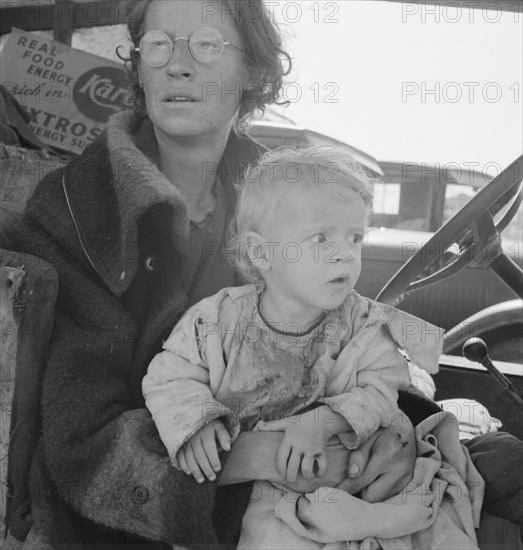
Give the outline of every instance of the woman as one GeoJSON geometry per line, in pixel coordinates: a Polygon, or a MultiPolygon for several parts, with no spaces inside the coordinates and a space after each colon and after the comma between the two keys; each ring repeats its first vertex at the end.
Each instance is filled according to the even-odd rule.
{"type": "MultiPolygon", "coordinates": [[[[260,154],[260,146],[234,131],[256,109],[278,98],[284,71],[280,58],[288,58],[260,0],[214,2],[195,0],[169,2],[155,0],[137,3],[130,16],[129,30],[134,44],[130,61],[137,102],[136,112],[117,115],[110,122],[106,132],[70,165],[47,176],[36,189],[25,214],[21,238],[23,251],[42,257],[57,268],[60,285],[53,332],[42,389],[42,435],[32,464],[33,524],[28,539],[36,547],[57,547],[62,544],[93,546],[111,543],[111,549],[148,541],[180,545],[215,544],[218,539],[230,543],[239,526],[251,484],[237,485],[254,479],[279,479],[274,460],[281,434],[245,434],[235,443],[218,482],[202,485],[172,468],[144,407],[140,386],[146,367],[177,319],[190,304],[235,282],[232,269],[219,254],[201,254],[220,244],[234,201],[233,183],[239,181],[244,166],[260,154]],[[186,501],[199,503],[199,517],[186,517],[186,501]]],[[[410,478],[413,462],[413,445],[402,447],[395,436],[400,431],[404,440],[414,437],[411,423],[398,418],[394,428],[375,433],[348,462],[344,456],[330,456],[328,482],[342,482],[348,467],[352,476],[341,485],[352,493],[363,489],[368,500],[380,500],[410,478]]],[[[409,399],[413,421],[432,413],[434,408],[409,399]]]]}

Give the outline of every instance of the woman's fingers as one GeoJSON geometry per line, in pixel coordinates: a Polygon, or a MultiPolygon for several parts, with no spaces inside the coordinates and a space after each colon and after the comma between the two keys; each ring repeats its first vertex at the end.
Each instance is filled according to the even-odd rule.
{"type": "Polygon", "coordinates": [[[311,504],[305,495],[300,495],[297,500],[296,505],[296,512],[299,519],[304,523],[308,523],[308,512],[311,504]]]}
{"type": "Polygon", "coordinates": [[[352,452],[349,459],[348,476],[338,487],[351,494],[356,494],[369,485],[383,473],[388,467],[388,462],[393,458],[385,452],[379,452],[375,445],[379,437],[380,432],[379,430],[373,434],[356,450],[352,452]]]}
{"type": "Polygon", "coordinates": [[[365,442],[361,444],[359,448],[351,452],[347,469],[348,477],[338,486],[343,490],[351,494],[357,493],[369,483],[371,483],[379,473],[374,476],[372,471],[368,471],[367,467],[373,446],[378,432],[368,438],[365,442]]]}
{"type": "Polygon", "coordinates": [[[397,480],[392,473],[387,473],[379,476],[372,482],[361,490],[360,495],[362,499],[368,502],[378,502],[384,499],[391,494],[391,491],[395,488],[397,480]]]}
{"type": "Polygon", "coordinates": [[[399,433],[397,427],[392,426],[377,431],[352,454],[356,457],[351,456],[349,462],[349,473],[355,464],[359,467],[364,463],[364,468],[357,477],[349,477],[340,484],[340,488],[352,494],[362,491],[362,497],[370,502],[378,502],[400,490],[403,484],[409,481],[414,467],[416,448],[413,436],[406,429],[399,433]]]}
{"type": "Polygon", "coordinates": [[[410,482],[411,478],[410,474],[403,475],[399,480],[397,477],[397,471],[392,471],[388,473],[378,477],[375,481],[361,491],[361,498],[366,501],[371,503],[376,502],[380,502],[389,497],[399,493],[403,488],[406,485],[410,482]]]}

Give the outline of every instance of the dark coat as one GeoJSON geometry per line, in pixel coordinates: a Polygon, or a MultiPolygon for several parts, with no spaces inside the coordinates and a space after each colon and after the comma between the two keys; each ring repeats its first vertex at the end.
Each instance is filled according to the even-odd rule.
{"type": "MultiPolygon", "coordinates": [[[[148,364],[186,307],[187,297],[181,284],[180,263],[189,233],[189,223],[183,199],[149,159],[154,157],[154,146],[145,155],[135,144],[138,135],[141,144],[155,143],[148,119],[143,123],[128,112],[111,118],[107,131],[71,164],[48,175],[37,187],[24,214],[20,250],[48,261],[58,271],[59,287],[53,329],[42,386],[42,432],[33,460],[30,487],[33,524],[27,540],[30,547],[41,548],[75,547],[98,548],[111,543],[111,550],[139,542],[138,548],[146,548],[144,539],[171,544],[216,547],[216,530],[236,532],[250,492],[249,485],[217,490],[217,483],[199,484],[173,468],[143,401],[140,385],[148,364]]],[[[231,134],[219,171],[230,202],[235,203],[233,183],[239,183],[245,165],[259,156],[261,149],[254,141],[231,134]]],[[[414,423],[431,413],[436,406],[410,396],[402,402],[414,423]]]]}
{"type": "MultiPolygon", "coordinates": [[[[128,112],[113,117],[105,133],[68,166],[52,173],[39,184],[26,208],[21,239],[21,250],[44,259],[57,269],[59,281],[55,320],[42,387],[42,434],[33,463],[31,483],[33,526],[28,538],[38,545],[125,543],[145,539],[179,545],[216,543],[212,517],[217,483],[200,484],[172,467],[142,399],[141,380],[164,335],[168,334],[185,308],[187,298],[178,272],[189,231],[187,211],[179,193],[135,145],[135,136],[140,128],[141,142],[154,141],[148,120],[143,124],[128,112]]],[[[251,140],[231,135],[219,169],[229,201],[234,201],[233,183],[239,182],[245,164],[260,155],[261,147],[251,140]]]]}

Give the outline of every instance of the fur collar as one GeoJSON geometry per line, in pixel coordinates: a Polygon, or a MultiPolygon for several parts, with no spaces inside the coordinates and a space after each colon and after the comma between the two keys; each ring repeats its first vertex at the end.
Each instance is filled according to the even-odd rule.
{"type": "Polygon", "coordinates": [[[172,233],[174,242],[183,250],[183,243],[187,241],[189,234],[189,221],[185,204],[181,195],[177,188],[169,182],[163,174],[150,159],[156,157],[155,138],[151,123],[148,118],[139,121],[131,111],[118,113],[110,119],[107,130],[107,141],[113,177],[113,183],[119,205],[122,245],[132,239],[137,220],[154,204],[163,203],[169,204],[173,211],[172,233]],[[137,142],[147,147],[148,156],[137,147],[137,142]]]}
{"type": "MultiPolygon", "coordinates": [[[[178,189],[168,181],[155,164],[156,143],[152,126],[148,118],[138,119],[131,111],[116,113],[109,121],[105,135],[90,146],[78,160],[65,170],[64,183],[71,209],[78,226],[80,235],[95,270],[108,286],[118,296],[127,290],[136,272],[138,256],[138,220],[152,207],[159,204],[167,206],[171,213],[171,227],[170,236],[174,247],[183,254],[189,235],[189,221],[186,206],[178,189]]],[[[263,153],[263,148],[248,137],[240,137],[231,132],[219,169],[228,201],[235,202],[234,184],[241,183],[244,167],[263,153]]]]}

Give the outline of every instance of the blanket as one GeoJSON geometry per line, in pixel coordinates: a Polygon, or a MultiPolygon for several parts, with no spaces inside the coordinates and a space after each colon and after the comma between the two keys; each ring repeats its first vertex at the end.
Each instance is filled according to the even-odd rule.
{"type": "MultiPolygon", "coordinates": [[[[272,507],[275,518],[262,545],[266,548],[286,548],[283,538],[293,533],[287,540],[299,548],[311,548],[355,550],[406,550],[418,548],[449,549],[478,549],[475,531],[479,524],[484,491],[484,482],[470,459],[467,449],[460,444],[458,420],[451,413],[441,412],[431,416],[416,427],[417,458],[412,479],[399,494],[379,503],[368,503],[339,489],[324,487],[305,495],[285,491],[272,507]]],[[[249,518],[243,523],[246,547],[251,547],[248,542],[249,518]]],[[[267,499],[260,498],[254,506],[260,506],[259,513],[267,499]]],[[[272,488],[272,501],[276,502],[272,488]]]]}

